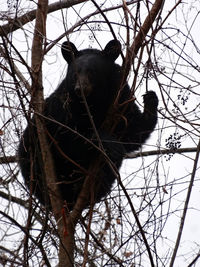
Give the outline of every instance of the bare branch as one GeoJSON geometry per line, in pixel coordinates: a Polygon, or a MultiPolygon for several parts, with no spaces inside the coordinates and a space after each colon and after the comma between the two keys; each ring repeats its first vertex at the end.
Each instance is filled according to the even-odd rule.
{"type": "Polygon", "coordinates": [[[128,75],[133,61],[133,58],[136,57],[137,54],[139,50],[143,45],[143,41],[144,41],[157,16],[160,11],[161,13],[161,8],[163,5],[165,1],[163,0],[156,0],[151,9],[139,31],[136,36],[131,46],[130,45],[130,49],[127,50],[126,58],[123,65],[123,71],[124,71],[122,83],[123,85],[126,80],[128,75]]]}
{"type": "MultiPolygon", "coordinates": [[[[192,153],[197,152],[197,147],[189,147],[185,148],[181,148],[177,149],[174,151],[172,151],[168,149],[161,149],[148,151],[144,151],[131,153],[128,155],[126,155],[126,159],[133,159],[141,157],[153,156],[160,155],[164,155],[172,153],[173,154],[177,154],[192,153]]],[[[17,156],[6,156],[8,157],[3,156],[5,157],[0,157],[0,164],[3,164],[16,163],[18,160],[17,156]]]]}
{"type": "Polygon", "coordinates": [[[200,151],[200,139],[197,148],[197,150],[194,162],[193,169],[192,174],[191,172],[191,177],[189,185],[185,202],[181,219],[179,230],[176,241],[174,249],[170,263],[169,267],[173,267],[176,258],[177,252],[179,247],[182,234],[187,212],[192,190],[194,183],[194,181],[197,169],[199,157],[200,151]]]}
{"type": "MultiPolygon", "coordinates": [[[[3,36],[15,31],[23,26],[28,23],[32,21],[36,18],[36,15],[37,9],[30,11],[18,18],[10,19],[8,24],[6,24],[0,27],[0,36],[3,36]]],[[[48,13],[51,13],[64,8],[68,8],[81,3],[89,1],[87,0],[65,0],[63,1],[59,1],[55,3],[50,4],[48,7],[48,13]]]]}

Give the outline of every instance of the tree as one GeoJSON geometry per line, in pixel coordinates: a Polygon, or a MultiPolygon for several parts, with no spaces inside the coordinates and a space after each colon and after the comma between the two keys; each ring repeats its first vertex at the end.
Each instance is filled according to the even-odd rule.
{"type": "MultiPolygon", "coordinates": [[[[197,233],[193,235],[189,228],[198,227],[199,210],[195,202],[199,187],[199,171],[198,162],[200,146],[199,138],[200,96],[198,89],[200,81],[198,62],[199,54],[197,28],[199,22],[198,1],[178,2],[155,0],[153,4],[149,1],[115,1],[115,3],[79,0],[51,2],[38,0],[38,3],[23,1],[2,3],[5,11],[1,15],[2,24],[0,28],[1,42],[0,50],[1,58],[1,101],[1,126],[0,130],[1,140],[1,183],[0,194],[1,204],[0,215],[1,231],[0,262],[6,266],[80,266],[175,266],[179,264],[187,266],[195,266],[199,259],[199,246],[196,239],[197,233]],[[121,171],[121,177],[116,183],[110,196],[104,201],[84,211],[80,200],[71,214],[65,214],[62,199],[52,197],[51,201],[53,209],[53,213],[47,213],[25,186],[18,169],[16,152],[20,136],[33,113],[35,114],[40,144],[43,152],[49,155],[43,166],[47,177],[52,177],[52,181],[48,181],[56,195],[57,187],[51,156],[47,143],[41,114],[44,97],[53,91],[61,78],[60,45],[66,37],[82,48],[89,46],[100,47],[114,37],[120,40],[124,48],[122,61],[124,73],[123,79],[128,80],[137,101],[142,105],[140,97],[146,90],[154,89],[160,96],[159,119],[156,131],[142,151],[127,156],[121,171]]],[[[86,195],[87,180],[81,193],[86,195]]],[[[98,164],[92,168],[98,168],[98,164]]]]}

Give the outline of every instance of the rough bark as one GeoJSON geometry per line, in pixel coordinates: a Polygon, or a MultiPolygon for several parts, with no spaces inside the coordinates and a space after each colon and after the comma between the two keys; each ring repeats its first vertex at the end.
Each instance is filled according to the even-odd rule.
{"type": "Polygon", "coordinates": [[[59,193],[59,189],[56,182],[56,176],[54,168],[54,164],[53,160],[48,144],[47,138],[45,132],[45,126],[42,118],[40,115],[43,111],[44,98],[43,95],[42,72],[42,64],[44,55],[46,30],[46,20],[48,9],[48,0],[39,0],[36,15],[36,19],[32,50],[32,102],[34,110],[38,136],[42,153],[43,165],[47,187],[49,190],[50,199],[53,213],[57,222],[57,228],[60,239],[59,260],[59,267],[68,266],[73,266],[74,232],[74,225],[72,225],[70,220],[67,226],[68,232],[69,233],[66,237],[64,234],[65,228],[66,226],[63,219],[61,211],[62,211],[63,203],[59,193]]]}

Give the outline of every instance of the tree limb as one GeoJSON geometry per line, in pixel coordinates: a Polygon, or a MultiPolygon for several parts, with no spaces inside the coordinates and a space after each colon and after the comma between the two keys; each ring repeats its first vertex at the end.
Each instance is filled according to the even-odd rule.
{"type": "Polygon", "coordinates": [[[143,45],[143,41],[144,41],[146,37],[148,32],[152,26],[157,16],[160,11],[163,4],[164,4],[165,0],[156,0],[152,7],[143,24],[140,28],[140,29],[133,42],[129,49],[127,51],[126,58],[123,64],[123,68],[122,66],[124,72],[122,82],[122,84],[124,84],[130,71],[131,66],[133,61],[133,59],[137,54],[139,50],[143,45]]]}
{"type": "MultiPolygon", "coordinates": [[[[26,24],[32,21],[36,18],[36,13],[37,9],[35,9],[33,10],[28,12],[18,18],[10,19],[9,18],[9,23],[6,24],[2,26],[0,26],[0,36],[3,36],[8,34],[17,30],[26,24]]],[[[75,5],[88,1],[89,0],[62,0],[64,1],[59,1],[55,3],[50,4],[48,7],[48,14],[64,8],[68,8],[75,5]]]]}
{"type": "MultiPolygon", "coordinates": [[[[135,158],[151,156],[162,155],[171,154],[169,153],[177,154],[192,153],[197,152],[197,147],[189,147],[187,148],[181,148],[177,149],[174,151],[172,151],[168,149],[160,149],[148,151],[144,151],[131,153],[128,155],[126,155],[125,159],[135,159],[135,158]]],[[[6,156],[0,157],[0,164],[4,164],[15,163],[19,160],[18,159],[17,155],[15,156],[6,156]]]]}
{"type": "Polygon", "coordinates": [[[169,267],[173,267],[176,257],[178,249],[180,245],[180,242],[183,231],[183,229],[185,221],[189,203],[192,190],[197,169],[199,157],[200,151],[200,138],[199,141],[197,148],[196,156],[194,160],[193,170],[191,174],[191,177],[188,189],[184,206],[179,229],[175,245],[171,259],[171,261],[169,267]]]}
{"type": "MultiPolygon", "coordinates": [[[[31,100],[33,104],[35,115],[35,120],[37,129],[37,133],[40,145],[42,157],[42,161],[44,173],[44,179],[46,179],[46,183],[53,213],[57,222],[58,233],[60,238],[59,259],[59,266],[73,266],[73,252],[74,246],[71,246],[68,241],[70,241],[64,235],[64,222],[62,218],[61,213],[63,205],[63,201],[60,195],[59,187],[58,187],[55,169],[53,160],[48,143],[47,139],[45,126],[43,118],[39,114],[43,113],[44,98],[43,94],[42,73],[42,64],[44,56],[44,51],[46,43],[46,22],[48,6],[48,0],[38,0],[38,7],[36,15],[36,21],[32,49],[32,98],[31,100]]],[[[72,236],[74,239],[73,231],[71,231],[72,236]]]]}

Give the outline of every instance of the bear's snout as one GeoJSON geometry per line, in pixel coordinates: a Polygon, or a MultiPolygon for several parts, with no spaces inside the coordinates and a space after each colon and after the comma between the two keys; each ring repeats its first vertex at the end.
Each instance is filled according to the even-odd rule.
{"type": "Polygon", "coordinates": [[[75,92],[78,97],[80,97],[84,95],[86,97],[90,95],[92,91],[92,86],[88,78],[84,76],[80,75],[79,75],[74,88],[75,92]]]}

